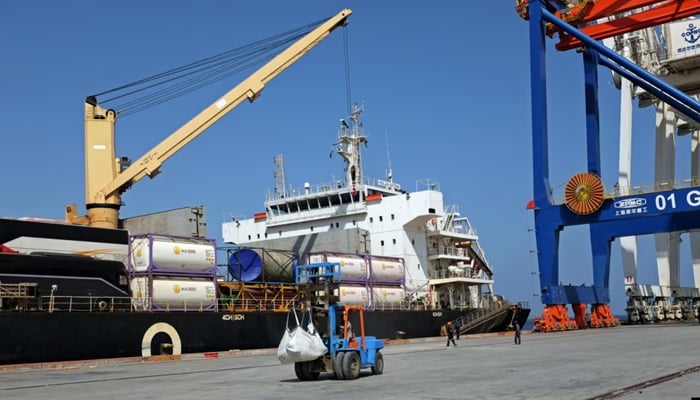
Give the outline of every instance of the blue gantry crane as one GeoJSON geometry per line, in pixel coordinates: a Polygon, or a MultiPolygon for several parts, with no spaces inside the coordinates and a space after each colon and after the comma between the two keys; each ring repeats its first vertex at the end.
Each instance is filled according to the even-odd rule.
{"type": "Polygon", "coordinates": [[[527,205],[534,213],[541,296],[545,308],[537,326],[543,331],[573,329],[584,324],[587,305],[591,306],[591,326],[601,327],[619,324],[610,309],[609,281],[611,244],[618,237],[667,232],[686,231],[700,228],[700,186],[697,181],[684,188],[656,187],[654,191],[631,194],[606,194],[601,178],[600,133],[598,106],[598,65],[605,66],[669,105],[691,120],[700,123],[700,103],[602,44],[598,40],[700,14],[700,2],[685,0],[626,0],[570,1],[516,0],[516,9],[529,23],[531,78],[533,175],[533,200],[527,205]],[[545,55],[547,35],[560,38],[555,48],[562,51],[579,49],[582,56],[584,73],[587,168],[569,179],[564,190],[564,203],[555,202],[549,180],[549,167],[545,55]],[[559,233],[568,226],[588,225],[592,252],[593,286],[569,286],[559,284],[559,233]],[[567,304],[572,304],[575,320],[569,320],[567,304]]]}

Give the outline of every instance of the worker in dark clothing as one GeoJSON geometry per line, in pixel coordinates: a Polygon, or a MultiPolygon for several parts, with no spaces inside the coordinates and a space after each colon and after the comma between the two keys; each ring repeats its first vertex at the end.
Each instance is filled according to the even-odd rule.
{"type": "Polygon", "coordinates": [[[521,328],[519,322],[518,323],[516,320],[515,325],[514,344],[520,345],[521,343],[521,328]]]}
{"type": "Polygon", "coordinates": [[[456,347],[458,346],[457,345],[454,338],[455,334],[455,330],[453,325],[452,322],[448,322],[447,325],[447,344],[446,348],[450,346],[450,342],[456,347]]]}
{"type": "Polygon", "coordinates": [[[458,340],[460,339],[461,329],[461,322],[460,320],[456,320],[454,326],[455,326],[456,340],[458,340]]]}
{"type": "MultiPolygon", "coordinates": [[[[339,336],[346,337],[344,329],[345,329],[344,322],[345,317],[347,312],[343,311],[343,317],[340,319],[338,329],[339,336]]],[[[347,339],[351,340],[355,340],[354,339],[355,336],[353,331],[351,322],[348,319],[347,324],[347,339]]]]}

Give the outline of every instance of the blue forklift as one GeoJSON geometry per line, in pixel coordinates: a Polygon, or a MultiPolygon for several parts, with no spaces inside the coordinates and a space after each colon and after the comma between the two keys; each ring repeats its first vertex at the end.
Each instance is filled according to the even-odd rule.
{"type": "Polygon", "coordinates": [[[338,380],[349,380],[359,378],[361,369],[370,368],[373,375],[379,375],[383,373],[384,365],[383,355],[380,351],[384,346],[383,340],[365,334],[363,306],[357,305],[341,305],[333,295],[340,280],[340,265],[336,263],[318,263],[306,265],[298,265],[296,269],[298,283],[306,287],[306,299],[309,307],[313,304],[327,304],[327,307],[314,306],[314,309],[322,311],[316,317],[327,317],[327,332],[322,338],[327,350],[326,354],[314,360],[301,362],[295,362],[295,373],[299,380],[317,380],[322,372],[334,374],[338,380]],[[358,314],[353,320],[359,323],[359,335],[355,335],[351,326],[350,317],[354,314],[358,314]]]}

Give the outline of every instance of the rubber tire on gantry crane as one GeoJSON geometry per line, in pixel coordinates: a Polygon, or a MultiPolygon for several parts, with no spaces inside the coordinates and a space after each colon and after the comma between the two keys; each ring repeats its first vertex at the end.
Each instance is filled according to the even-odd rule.
{"type": "Polygon", "coordinates": [[[342,363],[344,379],[356,379],[359,377],[361,368],[361,360],[359,355],[356,351],[351,351],[345,355],[342,363]]]}
{"type": "Polygon", "coordinates": [[[381,375],[383,372],[384,365],[383,356],[380,352],[377,352],[376,356],[375,363],[371,368],[371,370],[372,374],[377,375],[381,375]]]}
{"type": "Polygon", "coordinates": [[[344,357],[346,353],[344,352],[337,352],[335,358],[333,362],[333,369],[335,373],[338,380],[341,380],[345,379],[343,372],[343,363],[344,357]]]}

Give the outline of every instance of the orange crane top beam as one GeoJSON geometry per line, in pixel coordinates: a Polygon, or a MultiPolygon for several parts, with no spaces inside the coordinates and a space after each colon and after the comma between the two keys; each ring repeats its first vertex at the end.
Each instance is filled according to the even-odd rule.
{"type": "MultiPolygon", "coordinates": [[[[553,13],[560,19],[579,28],[581,32],[596,40],[600,40],[610,37],[670,22],[695,15],[700,14],[700,2],[696,0],[588,0],[580,4],[562,9],[553,13]],[[603,23],[594,23],[599,19],[613,17],[624,13],[629,14],[603,23]]],[[[547,24],[546,32],[550,36],[555,33],[559,34],[560,40],[556,48],[563,51],[583,46],[581,42],[576,38],[561,31],[552,24],[547,24]]],[[[528,8],[530,0],[516,0],[516,11],[525,19],[529,18],[528,8]]]]}
{"type": "MultiPolygon", "coordinates": [[[[606,22],[582,27],[579,31],[596,40],[601,40],[610,37],[670,22],[695,15],[700,14],[700,2],[697,0],[677,0],[673,1],[667,1],[653,8],[606,22]]],[[[560,42],[555,46],[559,50],[567,50],[578,47],[582,45],[581,41],[572,36],[559,32],[560,38],[560,42]]],[[[629,3],[644,3],[644,0],[633,0],[629,3]]],[[[586,21],[593,17],[586,17],[586,21]]],[[[616,1],[607,1],[608,4],[616,1]]],[[[598,17],[603,17],[599,13],[598,17]]],[[[598,2],[605,3],[603,0],[598,2]]]]}
{"type": "MultiPolygon", "coordinates": [[[[576,26],[595,21],[601,18],[609,17],[614,15],[633,11],[644,7],[648,7],[658,3],[668,2],[668,0],[603,0],[591,1],[589,0],[579,5],[567,8],[556,12],[555,15],[564,21],[576,26]]],[[[677,1],[671,1],[672,4],[677,1]]]]}

